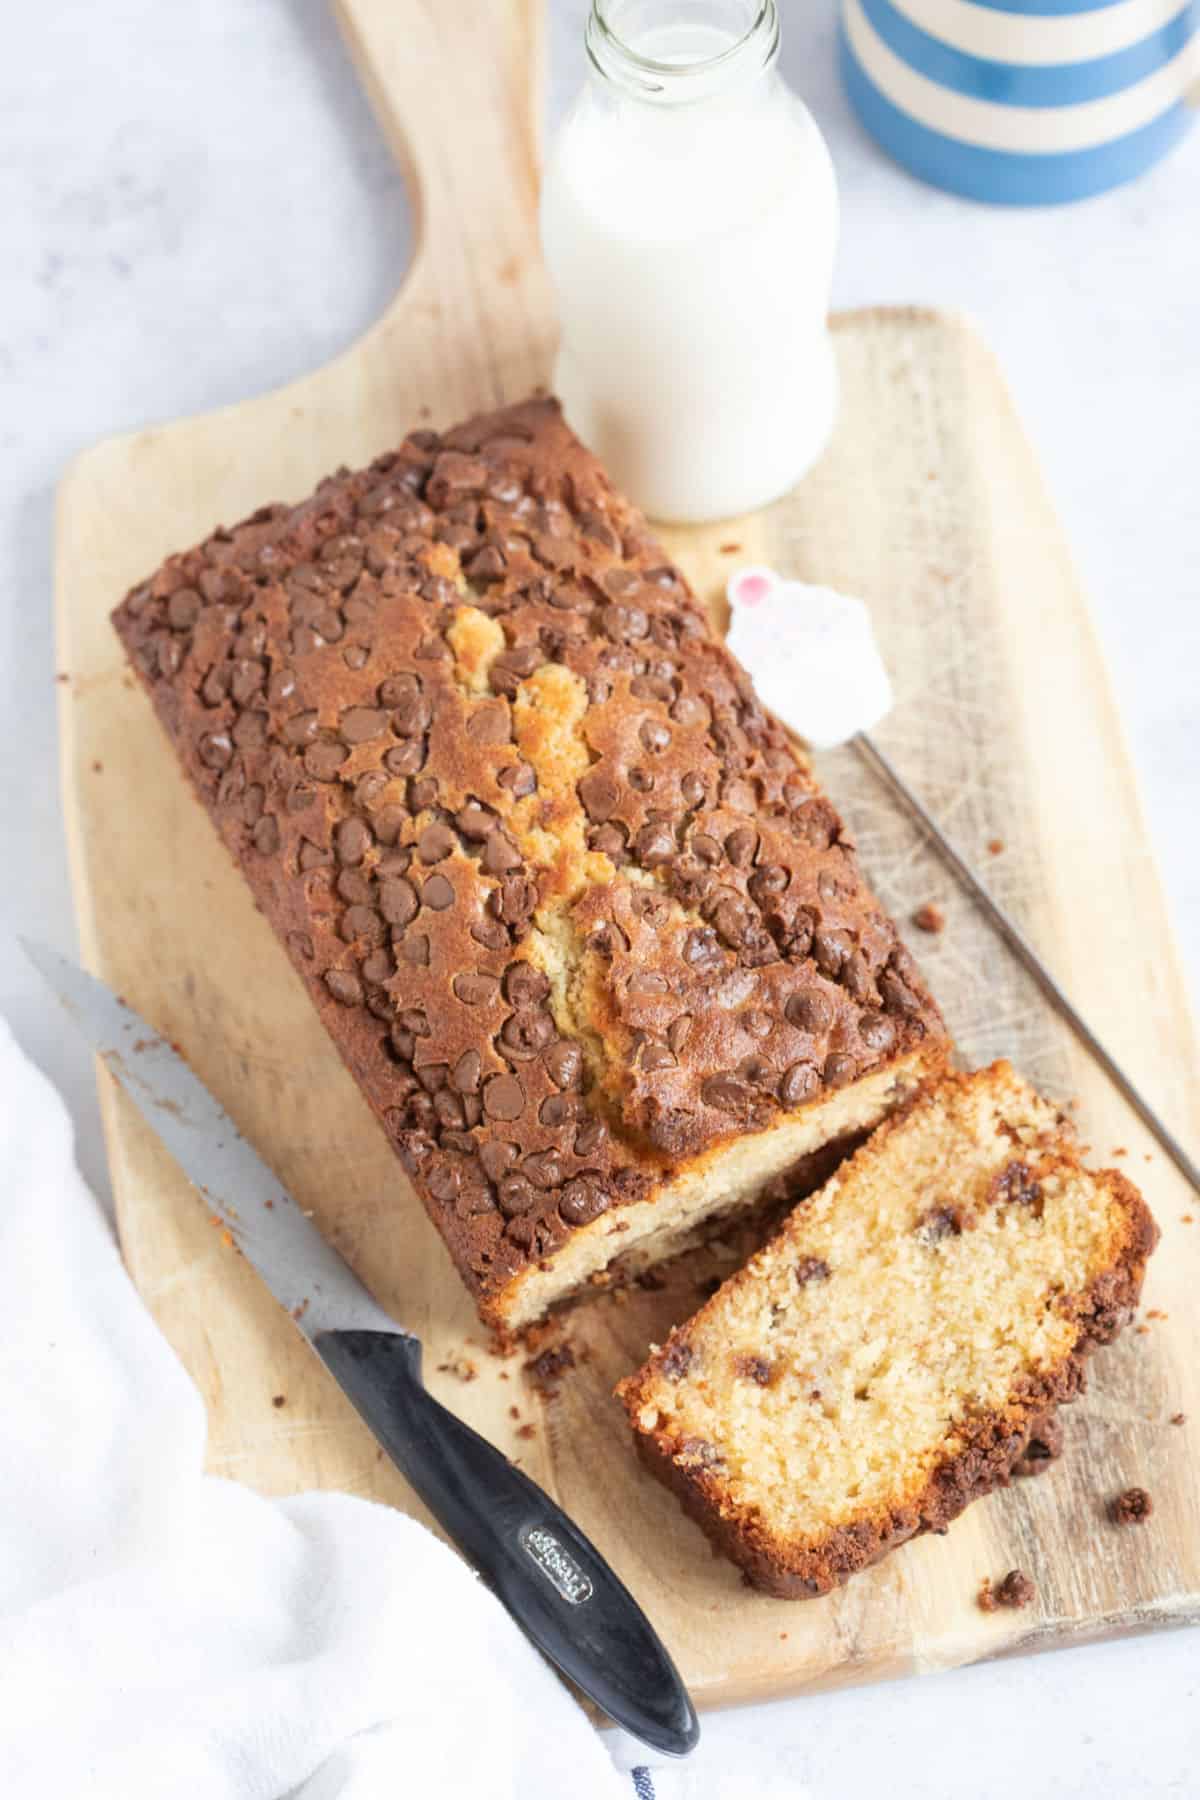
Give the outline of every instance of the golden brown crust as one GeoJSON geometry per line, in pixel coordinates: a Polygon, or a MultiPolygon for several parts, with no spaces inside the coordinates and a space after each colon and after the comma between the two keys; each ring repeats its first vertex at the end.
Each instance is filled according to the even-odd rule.
{"type": "Polygon", "coordinates": [[[533,401],[437,434],[419,431],[364,471],[334,475],[300,506],[272,506],[170,561],[119,606],[113,621],[184,766],[411,1175],[485,1315],[503,1322],[506,1289],[600,1214],[646,1197],[668,1168],[821,1102],[830,1091],[943,1041],[941,1021],[894,930],[863,882],[839,818],[635,513],[564,425],[555,402],[533,401]]]}
{"type": "MultiPolygon", "coordinates": [[[[663,1374],[686,1377],[687,1342],[702,1319],[717,1317],[731,1292],[755,1280],[754,1263],[737,1273],[636,1372],[616,1388],[633,1426],[637,1451],[645,1466],[677,1496],[684,1510],[758,1588],[782,1598],[805,1598],[827,1593],[916,1535],[943,1531],[973,1500],[1009,1482],[1014,1473],[1031,1471],[1025,1455],[1032,1439],[1050,1437],[1054,1455],[1054,1412],[1086,1388],[1086,1360],[1098,1345],[1110,1343],[1128,1323],[1140,1295],[1147,1260],[1158,1240],[1158,1229],[1140,1193],[1120,1172],[1106,1169],[1093,1177],[1109,1194],[1122,1219],[1109,1266],[1094,1278],[1084,1294],[1059,1300],[1078,1328],[1072,1348],[1053,1369],[1028,1372],[1010,1393],[1004,1407],[979,1414],[960,1430],[965,1447],[944,1459],[912,1498],[832,1530],[819,1542],[793,1542],[771,1530],[754,1508],[732,1501],[713,1447],[663,1427],[646,1431],[638,1422],[643,1407],[653,1407],[655,1381],[663,1374]]],[[[884,1122],[844,1168],[842,1180],[850,1180],[864,1159],[877,1159],[885,1142],[917,1105],[929,1105],[933,1089],[927,1086],[901,1113],[884,1122]]],[[[1078,1171],[1078,1161],[1067,1148],[1050,1145],[1038,1164],[1038,1175],[1078,1171]]],[[[947,1075],[936,1084],[939,1089],[970,1086],[976,1075],[947,1075]]],[[[1011,1075],[1007,1063],[994,1069],[1011,1075]]]]}

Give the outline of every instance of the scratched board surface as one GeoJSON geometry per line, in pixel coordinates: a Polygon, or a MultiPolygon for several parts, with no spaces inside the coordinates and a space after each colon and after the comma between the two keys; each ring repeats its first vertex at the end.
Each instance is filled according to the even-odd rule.
{"type": "MultiPolygon", "coordinates": [[[[943,1539],[919,1539],[830,1598],[792,1606],[750,1592],[635,1461],[612,1387],[742,1252],[729,1242],[684,1261],[654,1290],[636,1288],[580,1308],[551,1335],[575,1356],[544,1394],[516,1358],[490,1356],[447,1257],[277,945],[173,763],[146,702],[123,671],[107,611],[163,555],[272,498],[300,499],[331,466],[366,461],[420,419],[440,424],[526,392],[549,371],[553,324],[535,242],[536,150],[531,92],[541,21],[531,0],[484,0],[469,12],[418,0],[344,0],[343,23],[383,120],[421,189],[424,240],[415,269],[386,317],[341,360],[288,389],[209,416],[102,445],[76,464],[62,490],[58,551],[64,780],[86,960],[169,1036],[390,1310],[423,1336],[432,1389],[549,1487],[599,1543],[663,1631],[702,1705],[933,1668],[1023,1648],[1192,1619],[1200,1613],[1200,1331],[1190,1299],[1200,1267],[1200,1226],[1183,1222],[1196,1203],[893,802],[851,751],[819,758],[820,773],[850,820],[871,880],[902,923],[931,900],[947,914],[939,937],[908,931],[968,1063],[1006,1054],[1074,1113],[1096,1153],[1140,1179],[1165,1231],[1146,1294],[1147,1324],[1097,1359],[1091,1393],[1067,1415],[1068,1454],[1051,1472],[973,1506],[943,1539]],[[1018,1565],[1034,1576],[1038,1600],[1025,1613],[984,1616],[974,1603],[980,1581],[1018,1565]],[[1153,1491],[1156,1515],[1144,1530],[1119,1533],[1104,1517],[1110,1496],[1134,1482],[1153,1491]],[[452,130],[433,76],[450,58],[462,75],[452,130]]],[[[798,493],[761,516],[664,536],[718,619],[726,574],[744,559],[861,594],[869,602],[898,696],[878,739],[1013,911],[1100,1032],[1187,1142],[1200,1143],[1195,1040],[1118,721],[1062,534],[995,363],[966,324],[932,312],[879,309],[836,321],[843,404],[832,448],[798,493]]],[[[206,1397],[212,1468],[272,1493],[335,1486],[422,1513],[416,1501],[122,1098],[105,1079],[102,1094],[123,1248],[136,1282],[206,1397]]]]}

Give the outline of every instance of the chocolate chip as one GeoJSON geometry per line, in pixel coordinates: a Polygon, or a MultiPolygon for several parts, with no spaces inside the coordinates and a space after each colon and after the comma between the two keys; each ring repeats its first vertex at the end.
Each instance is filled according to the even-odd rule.
{"type": "Polygon", "coordinates": [[[545,1191],[553,1190],[561,1184],[564,1173],[561,1156],[556,1149],[549,1149],[526,1157],[522,1165],[522,1171],[535,1186],[545,1191]]]}
{"type": "Polygon", "coordinates": [[[351,972],[332,968],[324,975],[325,983],[334,999],[347,1006],[356,1006],[361,1004],[363,999],[363,989],[358,977],[351,972]]]}
{"type": "Polygon", "coordinates": [[[702,778],[694,772],[689,771],[682,777],[680,785],[681,795],[687,807],[693,810],[705,804],[707,796],[706,789],[702,778]]]}
{"type": "Polygon", "coordinates": [[[579,781],[577,791],[586,812],[594,822],[601,823],[607,821],[620,804],[621,796],[620,784],[612,774],[598,767],[593,769],[579,781]]]}
{"type": "Polygon", "coordinates": [[[470,1048],[460,1056],[454,1067],[451,1077],[451,1084],[459,1093],[466,1094],[476,1093],[479,1089],[482,1069],[482,1062],[479,1052],[470,1048]]]}
{"type": "Polygon", "coordinates": [[[515,1146],[501,1141],[491,1140],[481,1145],[478,1151],[479,1160],[487,1177],[497,1183],[516,1160],[517,1151],[515,1146]]]}
{"type": "Polygon", "coordinates": [[[374,983],[385,983],[394,972],[394,963],[390,951],[384,947],[371,951],[362,964],[362,973],[365,979],[374,983]]]}
{"type": "Polygon", "coordinates": [[[306,933],[292,931],[287,934],[286,943],[289,950],[294,956],[306,961],[312,961],[315,956],[315,948],[312,937],[306,933]]]}
{"type": "Polygon", "coordinates": [[[503,553],[495,545],[486,545],[464,563],[464,570],[471,580],[479,582],[489,582],[502,579],[506,572],[506,562],[503,553]]]}
{"type": "Polygon", "coordinates": [[[797,1261],[793,1272],[798,1285],[803,1286],[814,1281],[822,1282],[829,1279],[831,1272],[829,1264],[823,1259],[807,1255],[797,1261]]]}
{"type": "Polygon", "coordinates": [[[378,895],[378,904],[384,918],[393,926],[404,927],[415,917],[418,907],[416,892],[411,883],[401,876],[380,881],[378,895]]]}
{"type": "Polygon", "coordinates": [[[550,994],[550,983],[545,974],[526,961],[519,961],[511,964],[504,974],[504,996],[514,1008],[520,1009],[539,1006],[550,994]]]}
{"type": "Polygon", "coordinates": [[[758,834],[752,827],[739,827],[728,834],[725,840],[725,852],[730,862],[736,867],[745,868],[751,865],[758,846],[758,834]]]}
{"type": "Polygon", "coordinates": [[[923,1243],[929,1246],[936,1245],[951,1236],[960,1236],[963,1228],[962,1217],[958,1210],[952,1207],[931,1208],[916,1222],[916,1233],[923,1243]]]}
{"type": "Polygon", "coordinates": [[[417,841],[417,853],[421,861],[427,865],[434,865],[449,856],[455,847],[456,840],[454,834],[449,827],[443,824],[432,824],[425,827],[417,841]]]}
{"type": "Polygon", "coordinates": [[[588,1119],[576,1131],[573,1147],[575,1154],[581,1157],[586,1157],[594,1155],[607,1138],[607,1129],[603,1122],[597,1119],[588,1119]]]}
{"type": "Polygon", "coordinates": [[[167,620],[172,629],[181,631],[190,629],[195,623],[201,609],[201,595],[193,589],[185,587],[177,590],[170,596],[167,609],[167,620]]]}
{"type": "Polygon", "coordinates": [[[303,761],[306,772],[316,780],[333,782],[349,753],[344,744],[328,739],[310,743],[304,752],[303,761]]]}
{"type": "Polygon", "coordinates": [[[566,1039],[560,1039],[547,1047],[543,1054],[543,1061],[551,1078],[557,1087],[564,1090],[577,1086],[582,1076],[583,1064],[582,1052],[578,1044],[566,1039]]]}
{"type": "Polygon", "coordinates": [[[879,978],[879,991],[887,1011],[907,1017],[919,1016],[922,1009],[921,1002],[895,970],[888,968],[879,978]]]}
{"type": "Polygon", "coordinates": [[[419,779],[414,779],[409,782],[408,793],[408,804],[411,811],[415,814],[431,809],[437,804],[439,789],[436,777],[424,776],[419,779]]]}
{"type": "Polygon", "coordinates": [[[517,1119],[524,1109],[525,1097],[520,1083],[515,1076],[507,1074],[497,1074],[488,1078],[483,1088],[483,1100],[485,1112],[492,1118],[508,1121],[517,1119]]]}
{"type": "Polygon", "coordinates": [[[477,744],[484,746],[494,746],[509,743],[512,735],[510,718],[507,707],[502,701],[486,702],[477,707],[467,719],[466,726],[467,735],[477,744]]]}
{"type": "Polygon", "coordinates": [[[400,942],[399,953],[412,967],[429,967],[431,959],[431,947],[428,935],[409,931],[400,942]]]}
{"type": "Polygon", "coordinates": [[[352,865],[360,863],[373,841],[373,836],[368,826],[359,817],[352,817],[341,820],[336,829],[334,836],[334,847],[339,863],[352,865]]]}
{"type": "Polygon", "coordinates": [[[342,653],[343,660],[347,667],[355,671],[359,671],[365,667],[370,655],[369,649],[365,646],[360,644],[351,644],[346,646],[342,653]]]}
{"type": "Polygon", "coordinates": [[[414,739],[407,743],[385,751],[383,760],[384,768],[393,776],[410,776],[418,773],[424,765],[426,750],[423,740],[414,739]]]}
{"type": "Polygon", "coordinates": [[[812,1097],[820,1086],[820,1077],[813,1063],[798,1061],[787,1069],[781,1081],[779,1092],[781,1102],[789,1108],[797,1106],[812,1097]]]}
{"type": "Polygon", "coordinates": [[[651,822],[641,828],[634,841],[634,849],[643,867],[652,868],[666,863],[675,855],[677,847],[674,835],[669,826],[661,822],[651,822]]]}
{"type": "Polygon", "coordinates": [[[869,1013],[862,1016],[858,1024],[858,1035],[863,1045],[878,1055],[882,1055],[893,1047],[896,1037],[896,1028],[892,1019],[881,1013],[869,1013]]]}
{"type": "Polygon", "coordinates": [[[232,760],[235,751],[230,737],[226,732],[205,733],[200,739],[198,745],[198,753],[201,761],[210,769],[219,770],[227,769],[232,760]]]}
{"type": "Polygon", "coordinates": [[[455,825],[460,834],[471,842],[485,842],[495,828],[497,823],[496,815],[492,810],[476,801],[470,801],[459,810],[455,817],[455,825]]]}
{"type": "Polygon", "coordinates": [[[348,745],[358,745],[382,734],[388,723],[387,714],[381,709],[357,705],[342,712],[339,724],[340,735],[348,745]]]}
{"type": "Polygon", "coordinates": [[[336,890],[340,898],[350,904],[368,904],[372,897],[372,882],[370,876],[357,868],[343,868],[337,877],[336,890]]]}
{"type": "Polygon", "coordinates": [[[433,1198],[443,1203],[447,1203],[455,1199],[461,1187],[461,1173],[456,1164],[444,1157],[439,1157],[432,1160],[424,1173],[425,1184],[433,1198]]]}
{"type": "Polygon", "coordinates": [[[701,973],[711,970],[724,964],[725,956],[715,932],[710,927],[701,927],[690,930],[684,940],[682,951],[684,961],[691,967],[701,973]]]}
{"type": "Polygon", "coordinates": [[[512,794],[515,800],[526,797],[535,791],[537,784],[535,772],[529,763],[519,762],[507,766],[499,771],[496,778],[499,784],[512,794]]]}
{"type": "Polygon", "coordinates": [[[785,1018],[798,1029],[815,1036],[823,1034],[831,1025],[834,1015],[834,1005],[830,998],[819,989],[805,989],[792,994],[788,1000],[785,1009],[785,1018]]]}
{"type": "Polygon", "coordinates": [[[841,1087],[853,1081],[857,1072],[857,1064],[852,1056],[840,1053],[833,1053],[825,1059],[823,1074],[825,1083],[832,1087],[841,1087]]]}
{"type": "Polygon", "coordinates": [[[230,696],[240,705],[246,706],[259,694],[265,682],[265,664],[260,659],[238,659],[232,665],[230,671],[230,696]]]}
{"type": "Polygon", "coordinates": [[[446,910],[454,904],[455,892],[452,882],[443,874],[437,873],[426,879],[421,892],[421,899],[424,906],[436,911],[446,910]]]}
{"type": "Polygon", "coordinates": [[[1040,1183],[1036,1180],[1027,1164],[1018,1160],[1011,1160],[990,1182],[987,1197],[987,1204],[1012,1204],[1029,1207],[1036,1218],[1042,1218],[1044,1207],[1043,1193],[1040,1183]]]}
{"type": "Polygon", "coordinates": [[[741,1354],[734,1357],[734,1371],[736,1376],[762,1387],[770,1386],[775,1372],[772,1364],[762,1356],[741,1354]]]}
{"type": "Polygon", "coordinates": [[[588,835],[589,848],[606,856],[615,864],[620,865],[627,860],[628,833],[625,826],[611,822],[593,828],[588,835]]]}
{"type": "Polygon", "coordinates": [[[511,1173],[502,1176],[497,1185],[497,1193],[499,1208],[506,1218],[516,1218],[528,1213],[537,1205],[537,1192],[532,1183],[521,1174],[511,1173]]]}
{"type": "Polygon", "coordinates": [[[661,754],[670,746],[671,734],[669,728],[659,720],[647,719],[642,722],[639,731],[639,737],[644,749],[653,754],[661,754]]]}
{"type": "Polygon", "coordinates": [[[268,814],[260,818],[254,828],[253,835],[254,848],[261,854],[270,855],[278,851],[280,844],[280,833],[278,823],[274,816],[268,814]]]}
{"type": "Polygon", "coordinates": [[[302,837],[300,844],[297,861],[300,872],[305,873],[315,868],[328,865],[332,860],[331,852],[302,837]]]}
{"type": "Polygon", "coordinates": [[[658,1365],[663,1376],[674,1382],[683,1378],[690,1370],[695,1359],[695,1353],[691,1345],[684,1339],[673,1336],[659,1356],[658,1365]]]}
{"type": "Polygon", "coordinates": [[[821,928],[814,934],[813,951],[818,967],[825,975],[835,979],[853,953],[853,944],[846,931],[821,928]]]}
{"type": "Polygon", "coordinates": [[[595,1180],[586,1176],[580,1176],[568,1182],[562,1192],[559,1203],[559,1212],[564,1221],[572,1225],[583,1225],[600,1216],[609,1209],[609,1197],[595,1180]]]}
{"type": "Polygon", "coordinates": [[[729,1112],[742,1111],[752,1097],[746,1087],[732,1076],[716,1075],[708,1078],[701,1084],[700,1097],[704,1103],[716,1109],[729,1112]]]}
{"type": "Polygon", "coordinates": [[[452,986],[454,994],[463,1004],[474,1007],[490,1003],[498,994],[498,983],[494,977],[488,975],[467,972],[455,976],[452,986]]]}
{"type": "Polygon", "coordinates": [[[648,1043],[643,1047],[640,1058],[640,1063],[644,1072],[653,1073],[663,1068],[676,1066],[676,1058],[669,1048],[662,1044],[648,1043]]]}
{"type": "Polygon", "coordinates": [[[484,917],[476,921],[470,928],[470,934],[473,940],[485,948],[494,951],[502,950],[509,945],[509,935],[504,926],[493,918],[484,917]]]}
{"type": "Polygon", "coordinates": [[[431,719],[431,706],[421,691],[416,676],[408,676],[411,686],[398,690],[388,681],[380,685],[379,696],[382,703],[392,708],[390,720],[391,728],[398,737],[409,739],[420,736],[427,728],[431,719]]]}
{"type": "Polygon", "coordinates": [[[348,908],[341,921],[340,934],[346,942],[360,942],[372,945],[380,945],[386,940],[387,930],[383,920],[373,907],[363,905],[355,905],[348,908]]]}
{"type": "Polygon", "coordinates": [[[528,1009],[512,1014],[506,1019],[497,1039],[497,1046],[506,1059],[512,1061],[529,1061],[538,1055],[555,1037],[554,1023],[549,1013],[539,1010],[528,1009]]]}
{"type": "Polygon", "coordinates": [[[681,1014],[668,1026],[666,1034],[667,1042],[672,1052],[677,1055],[681,1051],[689,1036],[692,1028],[693,1018],[691,1014],[681,1014]]]}
{"type": "Polygon", "coordinates": [[[490,833],[485,842],[481,859],[483,869],[489,874],[497,876],[504,875],[521,866],[522,857],[514,843],[502,830],[496,829],[490,833]]]}

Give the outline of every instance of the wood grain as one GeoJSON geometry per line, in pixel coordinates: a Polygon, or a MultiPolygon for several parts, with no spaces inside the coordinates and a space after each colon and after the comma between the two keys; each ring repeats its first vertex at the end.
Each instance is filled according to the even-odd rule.
{"type": "MultiPolygon", "coordinates": [[[[342,22],[383,121],[420,195],[421,241],[412,272],[387,315],[339,361],[289,388],[223,412],[103,444],[76,462],[62,485],[57,550],[64,786],[85,959],[169,1035],[388,1307],[424,1337],[431,1388],[553,1490],[625,1576],[666,1635],[701,1705],[875,1678],[1200,1617],[1200,1327],[1189,1299],[1200,1269],[1200,1207],[892,803],[849,751],[822,758],[822,774],[852,820],[870,876],[900,919],[931,898],[947,910],[945,934],[914,941],[968,1062],[1007,1053],[1053,1096],[1076,1099],[1085,1136],[1142,1184],[1165,1231],[1145,1300],[1160,1316],[1098,1360],[1092,1394],[1067,1417],[1068,1457],[1048,1475],[976,1505],[943,1540],[919,1540],[836,1596],[797,1607],[750,1594],[635,1463],[611,1388],[736,1252],[719,1246],[674,1269],[665,1287],[592,1303],[564,1326],[578,1359],[552,1399],[537,1394],[521,1364],[489,1355],[447,1257],[274,940],[173,764],[106,621],[113,602],[165,554],[270,498],[300,499],[331,466],[365,461],[426,416],[438,424],[524,393],[548,375],[552,316],[536,249],[533,90],[541,23],[532,0],[449,8],[427,0],[343,0],[342,22]],[[1039,1602],[1025,1614],[983,1616],[973,1603],[980,1581],[1020,1565],[1036,1579],[1039,1602]],[[1148,1527],[1120,1532],[1104,1520],[1106,1501],[1132,1482],[1150,1488],[1157,1507],[1148,1527]],[[456,69],[453,120],[445,118],[446,67],[456,69]]],[[[846,314],[835,323],[844,404],[832,448],[798,493],[760,517],[665,536],[716,614],[727,570],[750,559],[860,593],[869,601],[899,694],[880,740],[990,878],[1096,1025],[1187,1142],[1200,1142],[1196,1042],[1124,743],[1085,608],[1054,512],[995,363],[963,321],[927,311],[846,314]]],[[[333,1487],[421,1509],[128,1105],[103,1074],[102,1101],[124,1252],[137,1284],[206,1397],[212,1469],[271,1493],[333,1487]]]]}

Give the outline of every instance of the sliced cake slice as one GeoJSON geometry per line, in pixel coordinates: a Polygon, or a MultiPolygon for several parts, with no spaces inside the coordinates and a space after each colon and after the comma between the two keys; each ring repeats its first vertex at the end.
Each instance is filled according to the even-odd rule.
{"type": "Polygon", "coordinates": [[[1080,1165],[1067,1124],[1003,1062],[977,1073],[941,1077],[876,1132],[816,1194],[795,1209],[780,1232],[619,1389],[644,1460],[755,1585],[786,1598],[822,1594],[920,1532],[940,1529],[973,1499],[1006,1482],[1047,1409],[1078,1395],[1088,1351],[1116,1336],[1131,1315],[1158,1231],[1138,1191],[1117,1171],[1091,1172],[1080,1165]]]}

